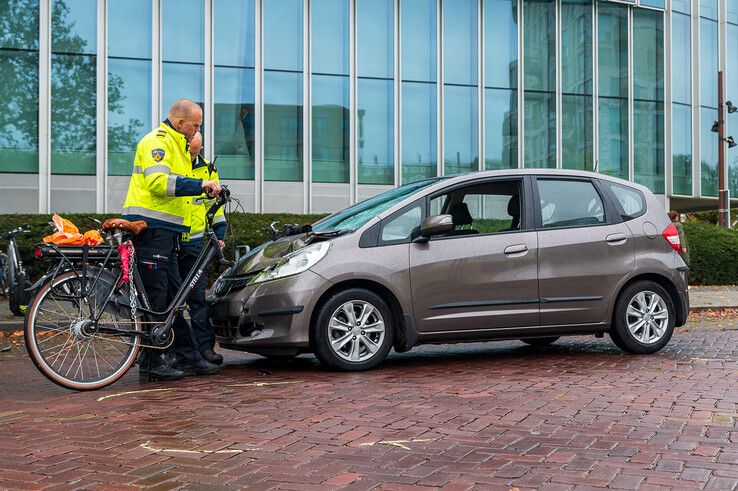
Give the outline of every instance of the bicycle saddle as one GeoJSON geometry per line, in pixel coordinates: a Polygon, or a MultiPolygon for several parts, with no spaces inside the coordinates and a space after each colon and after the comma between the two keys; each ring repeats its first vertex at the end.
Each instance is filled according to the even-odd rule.
{"type": "Polygon", "coordinates": [[[147,228],[147,223],[142,220],[132,222],[119,218],[113,218],[105,221],[102,225],[102,230],[106,231],[112,229],[121,229],[130,232],[135,235],[139,234],[141,232],[147,228]]]}

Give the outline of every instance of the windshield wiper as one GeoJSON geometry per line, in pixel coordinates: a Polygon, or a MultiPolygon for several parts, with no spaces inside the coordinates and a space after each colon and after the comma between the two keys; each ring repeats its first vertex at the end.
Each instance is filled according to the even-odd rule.
{"type": "Polygon", "coordinates": [[[342,235],[346,233],[350,232],[350,230],[344,229],[340,229],[338,230],[321,231],[315,232],[316,231],[311,232],[313,236],[324,237],[333,237],[342,235]]]}

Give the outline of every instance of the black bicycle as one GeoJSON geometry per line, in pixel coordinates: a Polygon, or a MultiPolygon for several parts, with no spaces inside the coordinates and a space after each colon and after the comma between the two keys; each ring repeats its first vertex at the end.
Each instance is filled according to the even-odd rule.
{"type": "Polygon", "coordinates": [[[216,212],[232,199],[226,186],[207,211],[206,241],[198,259],[169,306],[162,313],[152,310],[136,266],[136,253],[131,238],[146,228],[145,222],[130,222],[120,219],[107,220],[102,227],[108,244],[94,247],[61,247],[51,244],[40,245],[37,255],[56,262],[28,308],[25,325],[25,342],[27,350],[36,367],[52,382],[72,390],[95,390],[112,384],[125,374],[135,363],[141,348],[166,349],[175,340],[172,327],[176,315],[182,312],[189,293],[215,256],[223,264],[231,264],[225,258],[212,227],[212,221],[216,212]]]}
{"type": "Polygon", "coordinates": [[[5,263],[5,286],[7,290],[10,311],[17,316],[22,316],[25,312],[32,295],[29,289],[31,286],[22,262],[16,241],[18,235],[30,232],[30,228],[26,226],[22,226],[5,233],[5,239],[8,240],[7,259],[5,263]]]}

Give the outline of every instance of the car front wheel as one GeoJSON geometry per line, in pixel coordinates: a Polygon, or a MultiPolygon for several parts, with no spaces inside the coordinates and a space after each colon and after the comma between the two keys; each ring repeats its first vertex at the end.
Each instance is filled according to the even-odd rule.
{"type": "Polygon", "coordinates": [[[315,353],[321,363],[332,369],[351,371],[359,371],[373,368],[386,359],[394,341],[394,322],[390,308],[380,296],[369,290],[358,288],[352,288],[333,295],[321,308],[312,332],[315,353]]]}
{"type": "Polygon", "coordinates": [[[672,336],[675,324],[675,310],[672,298],[662,286],[652,281],[639,281],[627,287],[621,294],[615,306],[613,322],[609,335],[617,346],[627,352],[637,354],[644,354],[657,352],[665,346],[672,336]]]}

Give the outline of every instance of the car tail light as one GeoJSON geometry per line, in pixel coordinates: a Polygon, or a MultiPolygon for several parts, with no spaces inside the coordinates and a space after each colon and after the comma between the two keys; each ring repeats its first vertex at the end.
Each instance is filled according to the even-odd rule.
{"type": "Polygon", "coordinates": [[[677,229],[673,223],[672,223],[663,231],[662,235],[664,238],[675,251],[681,254],[681,250],[679,234],[677,229]]]}

